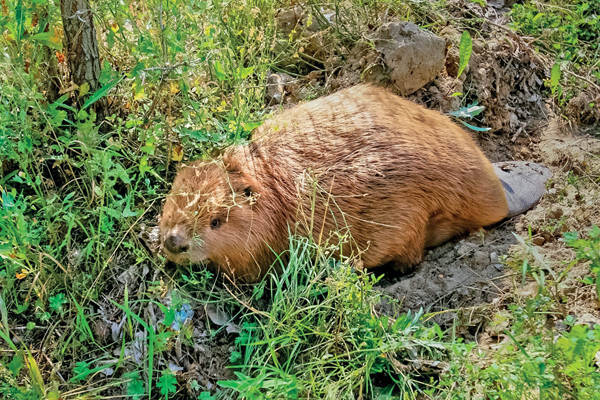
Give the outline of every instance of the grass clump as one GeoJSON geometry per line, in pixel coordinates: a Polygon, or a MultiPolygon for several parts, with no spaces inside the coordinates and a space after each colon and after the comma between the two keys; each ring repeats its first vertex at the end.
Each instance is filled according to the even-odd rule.
{"type": "MultiPolygon", "coordinates": [[[[352,268],[349,263],[334,260],[307,239],[294,238],[289,251],[290,261],[279,276],[270,276],[262,285],[271,298],[265,310],[256,310],[245,317],[242,331],[236,340],[237,350],[231,356],[237,379],[219,382],[221,386],[235,390],[244,399],[295,398],[379,398],[385,394],[407,398],[413,398],[424,389],[428,379],[427,374],[420,375],[419,366],[444,357],[445,347],[442,330],[436,325],[425,326],[421,313],[397,315],[393,318],[379,313],[377,309],[383,299],[382,293],[373,287],[379,279],[372,275],[352,268]]],[[[263,292],[261,287],[255,293],[263,292]]]]}
{"type": "MultiPolygon", "coordinates": [[[[600,2],[596,0],[587,1],[579,0],[572,0],[565,2],[541,1],[531,1],[514,4],[511,11],[513,26],[525,34],[543,38],[536,43],[546,51],[557,55],[560,59],[580,65],[591,65],[597,61],[600,48],[600,2]]],[[[599,71],[594,71],[595,77],[600,80],[599,71]]]]}
{"type": "Polygon", "coordinates": [[[526,300],[521,304],[511,304],[506,311],[499,312],[494,318],[498,336],[483,348],[479,348],[463,354],[457,351],[453,353],[450,371],[442,380],[442,385],[447,386],[452,399],[468,399],[478,395],[493,399],[511,400],[526,399],[597,399],[600,388],[600,375],[596,361],[596,355],[600,348],[600,326],[591,327],[587,325],[577,324],[572,316],[564,318],[560,323],[565,327],[560,333],[548,326],[547,313],[551,301],[541,293],[534,298],[526,300]]]}

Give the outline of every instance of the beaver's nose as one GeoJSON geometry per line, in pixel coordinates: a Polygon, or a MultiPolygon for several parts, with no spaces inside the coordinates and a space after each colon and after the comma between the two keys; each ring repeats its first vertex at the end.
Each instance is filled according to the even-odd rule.
{"type": "Polygon", "coordinates": [[[182,233],[178,232],[169,232],[166,237],[164,243],[165,248],[170,252],[174,254],[179,254],[187,251],[189,247],[187,239],[182,233]]]}

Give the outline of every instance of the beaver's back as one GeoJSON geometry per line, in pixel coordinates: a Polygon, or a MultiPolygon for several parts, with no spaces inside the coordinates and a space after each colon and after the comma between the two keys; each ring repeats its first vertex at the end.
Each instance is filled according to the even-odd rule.
{"type": "MultiPolygon", "coordinates": [[[[352,194],[367,194],[370,199],[379,200],[394,195],[423,197],[423,203],[433,212],[442,207],[452,212],[469,212],[465,208],[470,207],[474,199],[490,198],[504,200],[503,190],[489,162],[468,134],[451,121],[448,117],[401,98],[383,89],[367,85],[359,85],[287,110],[268,121],[256,132],[255,140],[271,161],[286,165],[294,177],[308,169],[323,180],[322,185],[327,186],[335,195],[352,194]]],[[[498,207],[495,199],[491,208],[499,209],[487,218],[492,223],[504,217],[507,211],[504,207],[498,207]]]]}

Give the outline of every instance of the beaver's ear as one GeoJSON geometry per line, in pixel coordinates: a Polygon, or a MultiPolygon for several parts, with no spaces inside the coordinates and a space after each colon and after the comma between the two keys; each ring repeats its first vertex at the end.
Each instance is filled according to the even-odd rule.
{"type": "Polygon", "coordinates": [[[231,183],[235,192],[240,193],[250,198],[254,194],[260,192],[259,184],[258,182],[251,172],[247,165],[243,165],[237,158],[230,155],[224,155],[223,159],[226,170],[230,178],[231,183]]]}

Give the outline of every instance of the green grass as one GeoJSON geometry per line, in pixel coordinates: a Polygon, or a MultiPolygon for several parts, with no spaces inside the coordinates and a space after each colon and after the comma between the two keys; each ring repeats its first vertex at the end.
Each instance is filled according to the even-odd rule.
{"type": "Polygon", "coordinates": [[[289,252],[290,262],[283,272],[266,280],[255,293],[269,292],[271,300],[265,310],[258,310],[246,316],[242,331],[236,341],[238,350],[231,356],[237,379],[219,383],[223,387],[231,388],[249,399],[291,398],[351,398],[355,396],[375,398],[386,392],[412,397],[422,389],[417,372],[409,360],[436,360],[444,357],[443,333],[437,325],[424,326],[421,313],[397,315],[392,318],[378,313],[375,309],[382,299],[382,294],[373,288],[378,279],[373,275],[353,270],[348,264],[328,258],[318,247],[304,239],[292,240],[289,252]]]}
{"type": "MultiPolygon", "coordinates": [[[[430,322],[424,313],[385,315],[377,310],[384,297],[375,287],[379,278],[353,269],[353,260],[333,260],[319,247],[303,238],[293,238],[289,251],[290,261],[256,287],[239,289],[215,283],[215,278],[205,270],[168,271],[163,256],[150,254],[139,234],[142,225],[153,226],[179,161],[209,156],[228,144],[245,140],[271,110],[265,110],[265,84],[268,71],[282,71],[299,78],[329,62],[319,57],[337,57],[340,68],[354,43],[368,40],[366,32],[381,23],[381,17],[408,19],[435,30],[447,24],[443,3],[404,2],[385,0],[306,3],[307,19],[290,31],[275,24],[276,11],[293,3],[277,1],[102,1],[92,3],[102,59],[101,90],[71,87],[64,69],[59,2],[7,0],[0,7],[0,296],[0,397],[8,399],[104,398],[123,396],[134,398],[250,398],[478,398],[523,398],[541,388],[537,398],[596,395],[599,384],[593,356],[598,349],[598,328],[581,326],[556,311],[559,300],[547,293],[553,282],[544,279],[534,299],[517,299],[495,318],[510,339],[497,351],[483,350],[430,322]],[[211,389],[169,370],[168,363],[179,350],[193,347],[194,326],[183,322],[189,306],[216,306],[242,329],[228,337],[233,348],[229,362],[235,374],[211,389]],[[328,51],[316,53],[308,20],[323,22],[322,7],[335,13],[338,23],[321,31],[328,51]],[[123,322],[117,340],[97,327],[108,317],[123,322]],[[100,124],[90,104],[102,96],[109,103],[108,116],[100,124]],[[546,325],[550,314],[565,320],[567,329],[558,334],[546,325]],[[135,347],[145,349],[136,361],[135,347]],[[65,93],[48,99],[59,88],[65,93]]],[[[199,322],[208,334],[208,342],[224,338],[227,325],[208,320],[199,322]]],[[[512,14],[520,29],[535,32],[528,22],[535,17],[527,7],[512,14]]],[[[539,266],[526,272],[527,278],[540,277],[539,266]]],[[[576,55],[567,60],[584,63],[576,55]]],[[[597,282],[596,274],[586,284],[597,282]]]]}

